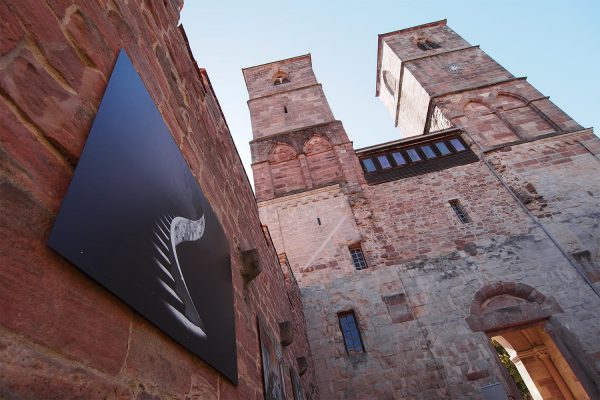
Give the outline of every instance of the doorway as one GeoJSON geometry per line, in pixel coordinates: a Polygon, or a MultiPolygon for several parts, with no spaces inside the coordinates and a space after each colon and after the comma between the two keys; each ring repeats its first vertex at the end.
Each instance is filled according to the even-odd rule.
{"type": "MultiPolygon", "coordinates": [[[[517,327],[494,332],[486,334],[492,341],[503,348],[516,368],[532,399],[537,400],[591,400],[582,385],[551,337],[544,329],[545,320],[535,324],[517,327]]],[[[519,387],[518,377],[513,372],[512,376],[519,387]]]]}

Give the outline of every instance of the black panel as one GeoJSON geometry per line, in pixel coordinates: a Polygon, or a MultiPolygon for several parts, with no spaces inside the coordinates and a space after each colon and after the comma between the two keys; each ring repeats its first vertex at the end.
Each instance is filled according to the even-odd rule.
{"type": "Polygon", "coordinates": [[[121,51],[84,149],[50,236],[49,245],[188,349],[221,372],[237,384],[237,366],[233,300],[229,247],[225,234],[210,205],[201,190],[144,85],[125,52],[121,51]]]}

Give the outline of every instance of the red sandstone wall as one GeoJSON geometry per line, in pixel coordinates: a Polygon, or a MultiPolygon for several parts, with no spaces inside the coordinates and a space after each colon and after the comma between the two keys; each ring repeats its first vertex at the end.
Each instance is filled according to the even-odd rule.
{"type": "MultiPolygon", "coordinates": [[[[286,367],[295,366],[296,357],[308,356],[310,369],[302,378],[303,386],[317,398],[314,374],[307,344],[297,289],[286,285],[272,245],[263,237],[254,198],[206,74],[201,77],[177,24],[182,3],[178,0],[150,1],[105,0],[78,2],[55,0],[13,0],[0,2],[0,247],[0,399],[180,399],[184,398],[221,399],[258,399],[263,397],[260,355],[255,317],[260,314],[275,338],[279,321],[294,320],[297,325],[294,343],[283,350],[286,367]],[[231,245],[238,354],[239,386],[233,386],[213,369],[187,351],[47,247],[47,237],[80,155],[119,50],[125,47],[222,224],[231,245]],[[257,247],[263,267],[263,273],[246,287],[240,275],[240,249],[257,247]]],[[[290,378],[286,374],[288,397],[292,399],[290,378]]]]}

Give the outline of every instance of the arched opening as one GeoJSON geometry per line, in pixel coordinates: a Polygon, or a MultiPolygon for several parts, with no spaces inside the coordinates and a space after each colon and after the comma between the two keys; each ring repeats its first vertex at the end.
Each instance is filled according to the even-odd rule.
{"type": "Polygon", "coordinates": [[[397,81],[389,70],[384,70],[383,73],[383,78],[384,84],[390,95],[395,96],[396,87],[397,85],[397,81]]]}
{"type": "Polygon", "coordinates": [[[287,73],[281,70],[279,70],[272,76],[273,85],[278,85],[283,84],[291,82],[287,73]]]}
{"type": "Polygon", "coordinates": [[[428,37],[418,37],[414,40],[418,48],[424,51],[436,49],[440,48],[441,46],[439,43],[428,37]]]}
{"type": "Polygon", "coordinates": [[[565,357],[545,327],[552,315],[562,311],[555,301],[527,285],[511,282],[497,282],[485,286],[476,293],[471,304],[470,316],[466,320],[472,330],[485,332],[490,339],[490,344],[496,343],[507,353],[510,363],[503,356],[502,351],[495,347],[501,361],[507,368],[517,387],[524,382],[526,390],[521,389],[522,398],[528,398],[538,400],[558,400],[591,399],[565,357]],[[511,364],[518,370],[518,374],[511,373],[511,364]]]}

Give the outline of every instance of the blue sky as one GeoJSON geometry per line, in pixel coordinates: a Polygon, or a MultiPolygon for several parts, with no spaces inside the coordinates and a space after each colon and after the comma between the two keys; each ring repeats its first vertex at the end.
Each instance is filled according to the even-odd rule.
{"type": "Polygon", "coordinates": [[[250,118],[246,102],[248,97],[242,74],[242,68],[308,53],[312,54],[313,65],[317,78],[321,82],[335,117],[342,121],[355,148],[397,139],[399,135],[391,118],[375,94],[377,34],[447,18],[448,25],[472,44],[477,44],[516,76],[527,76],[529,82],[585,127],[600,127],[600,114],[594,95],[600,92],[599,68],[600,64],[600,0],[489,0],[435,0],[355,1],[351,0],[241,1],[186,0],[181,18],[197,63],[207,70],[248,174],[251,179],[249,142],[252,138],[250,118]]]}

